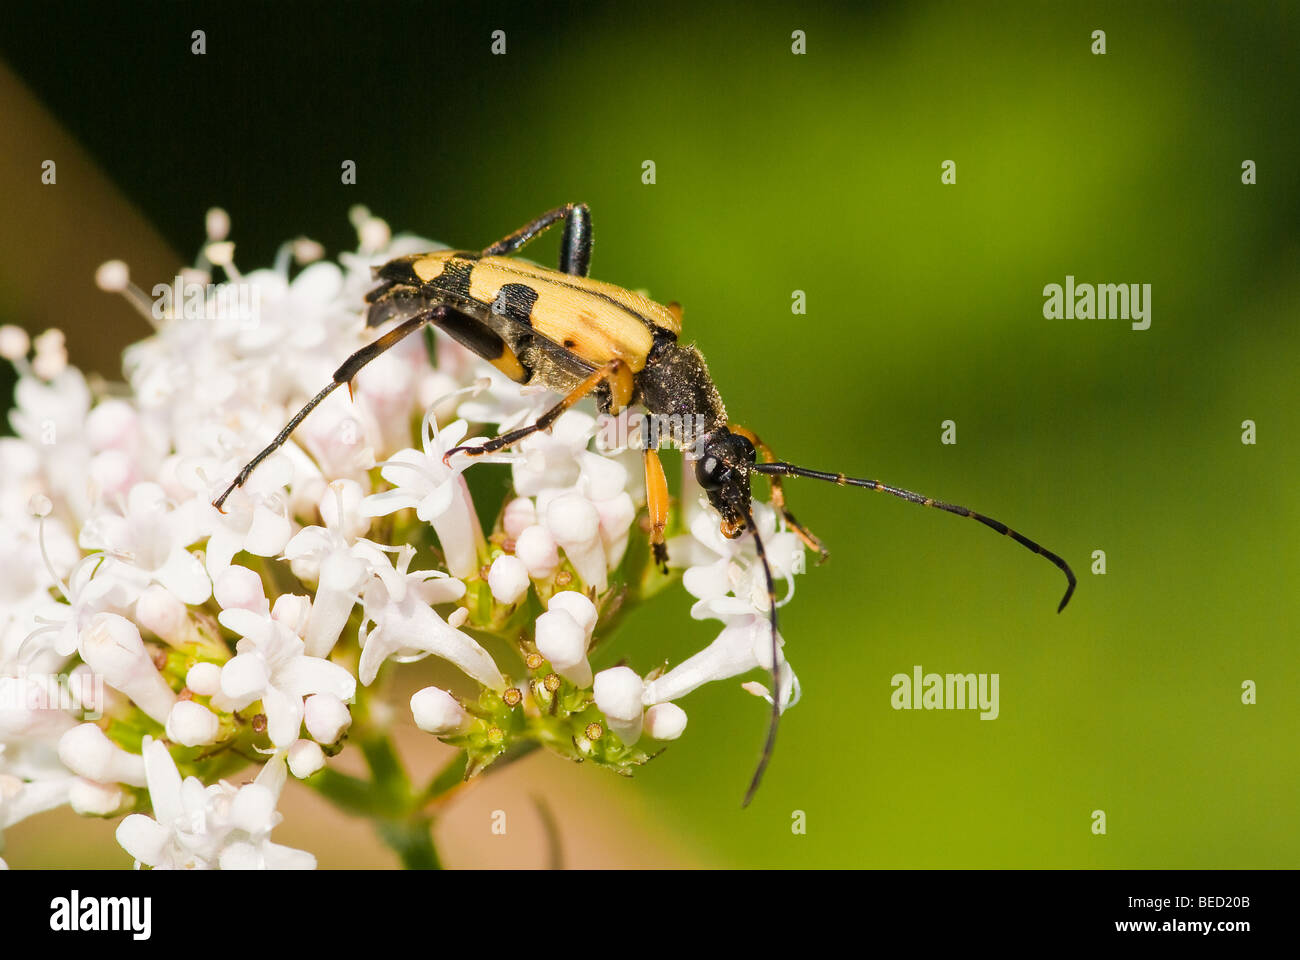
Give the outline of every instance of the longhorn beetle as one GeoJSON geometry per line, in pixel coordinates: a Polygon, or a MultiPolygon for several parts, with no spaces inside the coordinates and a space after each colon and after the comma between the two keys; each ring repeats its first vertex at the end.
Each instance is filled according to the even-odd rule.
{"type": "MultiPolygon", "coordinates": [[[[588,206],[578,203],[554,208],[482,251],[446,250],[397,258],[373,270],[379,285],[366,295],[368,328],[394,320],[399,323],[345,360],[328,384],[297,413],[267,447],[257,454],[213,503],[219,509],[233,490],[244,484],[258,464],[283,444],[304,418],[336,388],[351,381],[366,364],[417,330],[433,324],[519,384],[540,384],[564,396],[530,425],[510,431],[475,447],[457,447],[446,455],[478,456],[510,446],[536,432],[548,429],[564,411],[591,394],[602,413],[615,414],[636,403],[653,415],[674,416],[705,425],[694,451],[695,476],[720,517],[722,534],[734,540],[751,531],[766,581],[772,649],[773,704],[765,744],[742,804],[750,803],[772,754],[780,716],[777,613],[772,571],[751,510],[751,480],[756,473],[769,479],[772,500],[790,528],[824,560],[826,548],[786,509],[782,477],[799,476],[883,492],[913,503],[974,519],[1047,559],[1065,574],[1068,586],[1057,610],[1063,610],[1077,585],[1075,576],[1065,560],[999,521],[969,509],[872,480],[810,469],[779,460],[754,433],[728,422],[723,401],[696,346],[679,344],[682,316],[679,305],[662,306],[637,293],[588,277],[593,232],[588,206]],[[550,227],[564,221],[558,270],[553,270],[511,257],[550,227]]],[[[647,445],[643,453],[652,547],[656,563],[666,564],[664,536],[669,506],[668,486],[656,448],[647,445]]]]}

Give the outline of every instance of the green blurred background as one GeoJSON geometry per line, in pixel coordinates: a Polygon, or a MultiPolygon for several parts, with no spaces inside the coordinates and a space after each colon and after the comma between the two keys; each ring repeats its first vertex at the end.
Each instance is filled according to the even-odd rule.
{"type": "MultiPolygon", "coordinates": [[[[394,225],[458,246],[481,247],[558,202],[583,199],[594,210],[594,275],[685,304],[687,334],[703,348],[733,417],[758,430],[787,459],[906,486],[996,515],[1067,557],[1081,578],[1075,600],[1057,617],[1060,574],[980,527],[864,492],[792,480],[791,506],[832,547],[833,561],[801,578],[782,625],[805,700],[787,715],[767,781],[750,810],[738,806],[763,734],[764,705],[725,682],[690,696],[688,734],[632,782],[536,756],[509,773],[515,790],[547,796],[577,863],[853,867],[1298,867],[1297,653],[1296,358],[1300,345],[1297,11],[1291,3],[717,5],[384,4],[31,6],[4,26],[0,57],[160,241],[188,262],[211,204],[230,211],[243,267],[268,263],[280,241],[306,233],[334,252],[354,244],[346,209],[363,202],[394,225]],[[1001,674],[1001,717],[890,709],[891,675],[925,670],[1001,674]],[[1070,274],[1082,282],[1152,283],[1152,327],[1139,333],[1122,320],[1044,320],[1042,288],[1070,274]],[[207,30],[207,55],[189,54],[191,30],[207,30]],[[506,30],[507,55],[489,54],[491,30],[506,30]],[[339,184],[344,159],[357,161],[357,186],[339,184]],[[807,291],[807,315],[791,315],[793,290],[807,291]],[[957,421],[957,445],[939,443],[945,419],[957,421]],[[1241,704],[1242,681],[1258,683],[1258,704],[1241,704]],[[1107,574],[1089,573],[1092,551],[1106,551],[1107,574]],[[942,161],[956,161],[957,184],[940,184],[942,161]],[[1241,184],[1242,161],[1256,162],[1258,185],[1241,184]],[[807,55],[791,55],[793,30],[806,31],[807,55]],[[1257,421],[1258,444],[1242,445],[1244,419],[1257,421]],[[806,812],[807,835],[791,833],[792,811],[806,812]],[[1106,30],[1106,55],[1090,53],[1095,29],[1106,30]],[[1095,809],[1106,811],[1107,835],[1091,833],[1095,809]],[[657,183],[642,184],[642,161],[656,162],[657,183]]],[[[94,292],[77,256],[90,265],[146,243],[116,222],[51,221],[50,193],[81,209],[86,180],[40,187],[38,163],[7,183],[24,213],[0,222],[0,321],[69,329],[77,362],[112,376],[120,346],[144,334],[125,305],[94,292]]],[[[612,648],[639,670],[683,658],[712,639],[718,624],[689,622],[680,588],[629,618],[612,648]]],[[[122,863],[108,830],[55,813],[7,832],[12,865],[122,863]]],[[[286,823],[276,838],[312,847],[324,866],[373,861],[332,846],[323,828],[286,823]]],[[[501,864],[484,841],[447,837],[464,865],[501,864]]],[[[549,263],[555,240],[529,254],[549,263]]]]}

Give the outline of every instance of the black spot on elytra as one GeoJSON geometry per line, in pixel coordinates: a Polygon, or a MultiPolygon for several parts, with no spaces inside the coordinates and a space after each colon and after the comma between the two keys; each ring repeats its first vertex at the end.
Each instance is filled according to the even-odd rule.
{"type": "Polygon", "coordinates": [[[510,319],[525,325],[531,325],[531,312],[538,299],[537,291],[524,283],[508,283],[501,287],[491,307],[493,313],[510,319]]]}

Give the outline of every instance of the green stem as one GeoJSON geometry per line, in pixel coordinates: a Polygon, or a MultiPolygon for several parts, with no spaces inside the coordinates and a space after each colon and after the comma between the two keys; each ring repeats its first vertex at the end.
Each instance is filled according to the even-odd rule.
{"type": "Polygon", "coordinates": [[[404,869],[438,870],[443,868],[432,838],[433,817],[415,815],[403,820],[381,820],[376,823],[377,831],[386,844],[397,853],[404,869]]]}

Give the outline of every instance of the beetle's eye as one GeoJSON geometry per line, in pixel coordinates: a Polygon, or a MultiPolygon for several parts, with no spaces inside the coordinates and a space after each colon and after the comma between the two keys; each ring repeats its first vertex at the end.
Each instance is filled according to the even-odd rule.
{"type": "Polygon", "coordinates": [[[739,434],[735,434],[737,445],[741,452],[742,457],[745,461],[752,463],[756,462],[757,457],[755,448],[748,438],[739,434]]]}
{"type": "Polygon", "coordinates": [[[696,476],[701,487],[708,491],[717,490],[725,484],[731,475],[731,468],[721,459],[712,455],[706,455],[696,462],[696,476]]]}

